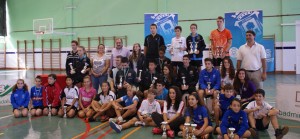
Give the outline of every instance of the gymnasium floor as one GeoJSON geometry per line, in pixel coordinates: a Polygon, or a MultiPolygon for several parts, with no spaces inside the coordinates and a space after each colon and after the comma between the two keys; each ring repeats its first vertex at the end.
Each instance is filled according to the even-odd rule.
{"type": "MultiPolygon", "coordinates": [[[[33,117],[15,119],[12,115],[12,110],[11,106],[0,106],[0,139],[20,139],[24,138],[29,139],[39,139],[37,138],[46,139],[66,139],[73,138],[71,139],[84,138],[92,139],[97,138],[108,138],[112,139],[125,138],[141,138],[145,139],[160,138],[162,137],[159,135],[153,135],[151,132],[152,127],[133,127],[124,131],[118,134],[111,130],[107,122],[103,123],[96,122],[90,123],[86,123],[82,120],[78,118],[70,119],[44,116],[44,117],[33,117]]],[[[300,84],[300,75],[291,75],[269,74],[267,80],[264,84],[264,88],[267,93],[266,99],[271,105],[275,106],[276,84],[283,83],[300,84]]],[[[32,79],[35,75],[40,74],[47,74],[51,71],[43,71],[45,72],[37,71],[0,71],[0,80],[13,80],[21,77],[27,79],[32,79]]],[[[281,124],[290,126],[290,132],[283,138],[288,139],[300,139],[300,122],[293,121],[280,119],[279,122],[281,124]]],[[[263,132],[259,132],[260,138],[263,139],[275,138],[274,135],[274,131],[270,125],[269,131],[263,132]]],[[[55,73],[64,73],[62,72],[52,72],[55,73]]],[[[218,137],[214,136],[215,139],[218,137]]]]}

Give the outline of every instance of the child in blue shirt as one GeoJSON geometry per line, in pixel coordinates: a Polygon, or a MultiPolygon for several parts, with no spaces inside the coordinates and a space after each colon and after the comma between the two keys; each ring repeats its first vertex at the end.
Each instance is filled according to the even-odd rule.
{"type": "Polygon", "coordinates": [[[30,109],[31,116],[40,116],[42,115],[43,105],[43,96],[42,98],[43,86],[41,84],[42,80],[41,76],[37,76],[35,79],[35,86],[32,87],[30,91],[31,105],[31,111],[30,109]]]}
{"type": "Polygon", "coordinates": [[[166,98],[168,95],[168,91],[165,87],[165,84],[162,80],[158,80],[156,83],[156,88],[158,92],[155,98],[159,103],[162,108],[163,106],[163,104],[166,99],[166,98]]]}
{"type": "Polygon", "coordinates": [[[235,130],[233,134],[234,138],[233,136],[234,139],[245,138],[249,138],[251,134],[251,132],[247,129],[249,129],[247,115],[242,109],[241,111],[241,101],[236,98],[234,98],[231,102],[230,107],[231,108],[227,110],[223,116],[222,121],[219,128],[218,126],[217,129],[216,129],[219,135],[222,135],[224,139],[229,139],[231,134],[227,132],[229,128],[234,128],[235,130]]]}
{"type": "MultiPolygon", "coordinates": [[[[209,137],[209,135],[213,130],[212,124],[210,121],[208,111],[205,105],[201,105],[199,96],[195,93],[193,93],[189,95],[188,100],[188,106],[185,113],[185,123],[192,123],[197,124],[197,127],[196,127],[194,132],[189,134],[194,134],[196,137],[207,138],[209,137]]],[[[183,137],[186,137],[187,132],[183,125],[181,125],[180,128],[181,128],[183,137]]],[[[188,132],[192,132],[192,127],[190,127],[188,132]]],[[[179,134],[181,134],[180,132],[179,134]]]]}
{"type": "Polygon", "coordinates": [[[18,79],[16,84],[13,87],[12,93],[10,98],[12,106],[13,106],[13,113],[15,118],[17,118],[22,117],[20,116],[27,117],[28,115],[28,106],[30,99],[28,90],[28,86],[25,83],[23,79],[18,79]]]}
{"type": "Polygon", "coordinates": [[[234,95],[234,90],[232,85],[228,84],[226,84],[223,89],[224,89],[224,93],[219,94],[219,98],[216,102],[214,110],[215,113],[214,116],[216,124],[215,128],[214,129],[214,134],[217,134],[216,129],[216,127],[218,127],[220,123],[221,118],[222,120],[223,115],[228,109],[232,100],[235,98],[234,95]]]}

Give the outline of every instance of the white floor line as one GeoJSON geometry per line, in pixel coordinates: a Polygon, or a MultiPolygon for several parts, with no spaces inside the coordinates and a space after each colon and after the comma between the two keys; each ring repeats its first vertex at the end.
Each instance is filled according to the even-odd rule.
{"type": "Polygon", "coordinates": [[[0,117],[0,119],[2,119],[13,116],[13,113],[12,115],[8,115],[6,116],[0,117]]]}

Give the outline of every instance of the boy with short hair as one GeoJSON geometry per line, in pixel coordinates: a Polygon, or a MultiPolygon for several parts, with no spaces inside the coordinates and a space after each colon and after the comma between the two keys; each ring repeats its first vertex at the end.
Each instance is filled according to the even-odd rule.
{"type": "Polygon", "coordinates": [[[35,86],[32,87],[30,91],[31,105],[32,106],[30,112],[31,112],[31,116],[40,116],[42,115],[43,103],[43,96],[42,98],[43,86],[41,85],[42,81],[41,83],[42,79],[41,76],[36,76],[35,81],[35,86]]]}
{"type": "Polygon", "coordinates": [[[163,107],[164,101],[165,101],[168,94],[168,90],[165,88],[165,84],[162,80],[158,80],[156,84],[157,94],[155,98],[159,103],[161,107],[163,107]]]}
{"type": "Polygon", "coordinates": [[[244,111],[247,113],[248,113],[248,117],[251,128],[252,128],[255,130],[264,130],[268,129],[270,121],[272,125],[275,130],[275,135],[276,139],[280,139],[289,132],[289,127],[285,126],[282,127],[284,128],[279,128],[278,120],[277,119],[277,115],[279,114],[279,110],[275,108],[266,102],[264,101],[265,95],[265,91],[262,89],[257,89],[254,93],[255,97],[255,101],[253,101],[249,103],[244,111]]]}

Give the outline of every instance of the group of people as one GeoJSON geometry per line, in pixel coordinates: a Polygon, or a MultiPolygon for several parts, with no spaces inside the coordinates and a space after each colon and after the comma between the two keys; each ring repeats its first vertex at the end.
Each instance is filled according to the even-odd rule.
{"type": "Polygon", "coordinates": [[[56,82],[56,74],[48,74],[48,81],[45,85],[41,85],[41,77],[37,76],[35,80],[35,85],[29,90],[23,79],[19,79],[13,89],[11,100],[15,117],[27,116],[30,107],[31,116],[48,115],[73,118],[77,115],[88,122],[99,121],[109,121],[111,128],[118,133],[132,126],[154,126],[152,133],[157,134],[166,133],[168,137],[181,136],[185,138],[191,136],[207,138],[213,133],[225,138],[239,138],[258,137],[257,130],[267,130],[270,122],[274,128],[276,138],[281,138],[290,130],[285,126],[280,128],[277,120],[278,110],[264,101],[265,95],[262,84],[266,77],[266,55],[264,47],[255,41],[255,32],[250,30],[246,32],[246,43],[240,47],[237,56],[237,69],[235,69],[229,55],[232,38],[230,31],[224,28],[224,17],[217,17],[217,24],[218,28],[212,31],[210,36],[211,44],[211,58],[204,58],[204,67],[202,71],[203,52],[206,47],[203,37],[197,33],[197,24],[190,24],[191,34],[186,38],[181,36],[182,29],[179,25],[174,28],[176,35],[172,40],[170,48],[171,59],[165,57],[166,48],[163,37],[157,33],[157,27],[154,23],[150,27],[151,34],[145,37],[144,54],[139,43],[133,45],[132,54],[127,48],[123,47],[122,39],[117,38],[110,58],[105,53],[105,45],[100,44],[96,55],[88,58],[84,46],[79,46],[77,41],[71,41],[72,49],[68,54],[66,62],[66,86],[63,88],[56,82]],[[211,125],[213,120],[216,126],[211,125]]]}

